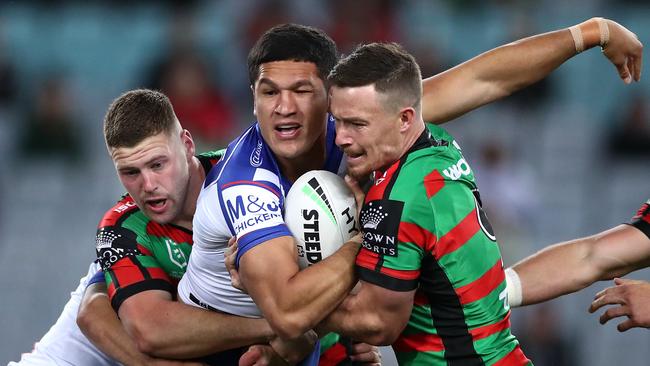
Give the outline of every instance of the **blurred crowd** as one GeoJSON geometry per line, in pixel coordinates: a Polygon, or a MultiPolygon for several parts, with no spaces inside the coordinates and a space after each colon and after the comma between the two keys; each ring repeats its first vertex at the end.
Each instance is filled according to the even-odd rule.
{"type": "MultiPolygon", "coordinates": [[[[109,165],[101,135],[101,119],[111,100],[126,90],[146,86],[164,91],[169,97],[182,124],[192,133],[200,151],[223,147],[254,119],[245,59],[248,48],[263,31],[278,23],[295,22],[322,27],[337,43],[343,55],[362,42],[398,41],[416,56],[425,76],[433,75],[497,45],[532,34],[573,24],[596,15],[611,17],[637,33],[646,46],[650,41],[650,6],[644,1],[627,1],[610,4],[596,0],[582,2],[495,0],[408,0],[273,0],[169,1],[163,2],[103,1],[44,1],[0,2],[0,268],[10,267],[9,246],[26,246],[30,256],[53,241],[66,241],[69,248],[88,247],[70,261],[86,264],[92,254],[92,225],[79,232],[84,238],[67,237],[68,224],[48,226],[47,233],[32,232],[28,236],[13,223],[33,218],[33,207],[21,209],[20,200],[34,196],[44,218],[60,219],[59,211],[46,216],[57,196],[78,196],[84,207],[75,208],[92,223],[120,189],[108,169],[97,169],[109,165]],[[24,186],[36,187],[43,192],[28,191],[24,186]],[[38,184],[26,184],[36,179],[46,180],[38,184]]],[[[624,88],[608,63],[593,50],[564,66],[550,78],[501,102],[473,113],[448,127],[457,137],[476,172],[484,203],[502,244],[506,266],[548,243],[599,230],[627,220],[648,194],[647,158],[650,154],[650,82],[624,88]]],[[[535,365],[595,364],[578,345],[568,345],[566,327],[597,322],[593,319],[578,323],[561,320],[574,314],[589,318],[585,311],[563,313],[563,307],[550,305],[528,313],[517,328],[535,365]]],[[[72,271],[46,290],[57,299],[50,303],[54,315],[81,271],[72,271]]],[[[0,361],[14,357],[17,349],[27,350],[29,346],[13,343],[0,347],[0,361]]],[[[27,328],[16,343],[43,333],[41,324],[27,328]]],[[[20,309],[3,307],[3,314],[20,313],[20,309]]]]}

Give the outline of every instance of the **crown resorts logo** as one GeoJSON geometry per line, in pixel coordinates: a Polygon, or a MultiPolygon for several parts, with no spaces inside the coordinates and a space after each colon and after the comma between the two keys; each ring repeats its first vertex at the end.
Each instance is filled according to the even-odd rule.
{"type": "Polygon", "coordinates": [[[384,218],[388,217],[388,213],[382,212],[383,207],[381,205],[377,207],[373,207],[374,202],[369,202],[368,209],[363,211],[361,217],[362,227],[365,229],[376,229],[381,222],[384,218]]]}
{"type": "Polygon", "coordinates": [[[103,228],[97,233],[96,240],[96,245],[98,249],[110,248],[115,240],[121,237],[122,235],[116,233],[112,230],[103,228]]]}

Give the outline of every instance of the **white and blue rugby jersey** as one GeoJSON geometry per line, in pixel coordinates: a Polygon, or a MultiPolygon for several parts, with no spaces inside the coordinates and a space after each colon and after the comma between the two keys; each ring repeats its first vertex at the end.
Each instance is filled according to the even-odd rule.
{"type": "MultiPolygon", "coordinates": [[[[178,291],[180,299],[186,303],[241,316],[261,317],[260,311],[249,296],[232,286],[224,261],[224,252],[231,237],[237,235],[239,248],[237,262],[245,252],[256,246],[274,238],[291,235],[283,219],[284,199],[292,183],[283,176],[272,152],[262,137],[259,127],[256,123],[230,144],[223,158],[209,173],[199,196],[193,222],[193,246],[186,272],[179,284],[178,291]]],[[[342,175],[345,171],[343,154],[335,144],[335,128],[333,118],[328,115],[326,141],[326,161],[323,169],[342,175]]]]}
{"type": "Polygon", "coordinates": [[[90,280],[101,268],[98,263],[91,263],[86,276],[82,277],[76,290],[73,292],[56,322],[36,344],[31,352],[23,354],[19,362],[9,362],[7,366],[39,366],[62,365],[85,365],[108,366],[118,366],[118,362],[112,360],[97,348],[83,335],[76,322],[77,314],[86,288],[90,280]]]}

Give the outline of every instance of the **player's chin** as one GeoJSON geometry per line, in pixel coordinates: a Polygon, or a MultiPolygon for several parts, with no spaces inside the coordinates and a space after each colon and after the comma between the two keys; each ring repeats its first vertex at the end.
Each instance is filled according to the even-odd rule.
{"type": "Polygon", "coordinates": [[[347,174],[349,175],[358,181],[362,181],[366,180],[369,175],[371,174],[371,170],[370,170],[363,166],[348,166],[348,169],[347,174]]]}

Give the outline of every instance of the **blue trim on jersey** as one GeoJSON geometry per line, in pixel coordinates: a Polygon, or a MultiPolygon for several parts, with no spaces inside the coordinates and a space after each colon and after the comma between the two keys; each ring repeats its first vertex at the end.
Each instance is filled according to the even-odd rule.
{"type": "Polygon", "coordinates": [[[105,282],[105,276],[103,271],[101,270],[100,270],[92,276],[89,280],[86,286],[87,287],[91,286],[93,284],[101,282],[105,282]]]}
{"type": "Polygon", "coordinates": [[[332,172],[336,174],[343,158],[343,153],[341,149],[335,144],[336,133],[335,132],[335,122],[332,116],[328,114],[327,128],[326,135],[326,159],[324,169],[325,170],[332,172]]]}
{"type": "MultiPolygon", "coordinates": [[[[217,191],[222,212],[227,225],[232,235],[235,235],[232,219],[229,215],[223,195],[223,190],[234,185],[246,185],[246,182],[263,182],[263,187],[278,195],[281,212],[284,212],[284,204],[285,196],[292,184],[281,172],[275,156],[263,138],[258,123],[255,123],[229,145],[224,156],[206,176],[204,187],[214,184],[218,185],[217,191]],[[254,177],[260,178],[260,176],[276,180],[272,181],[262,179],[254,181],[254,177]]],[[[236,265],[238,268],[241,256],[247,251],[261,243],[285,235],[292,236],[286,225],[282,224],[267,228],[263,228],[247,233],[238,239],[239,250],[236,260],[236,265]]],[[[326,131],[326,159],[323,169],[337,174],[342,163],[343,153],[335,144],[335,121],[328,113],[326,131]]]]}
{"type": "Polygon", "coordinates": [[[315,347],[313,351],[304,359],[297,364],[300,366],[316,366],[319,364],[320,352],[320,340],[318,340],[315,345],[315,347]]]}
{"type": "Polygon", "coordinates": [[[236,268],[239,268],[239,262],[244,253],[261,243],[272,239],[284,236],[293,236],[286,225],[285,223],[268,228],[260,229],[245,235],[238,239],[238,249],[236,259],[236,268]]]}

